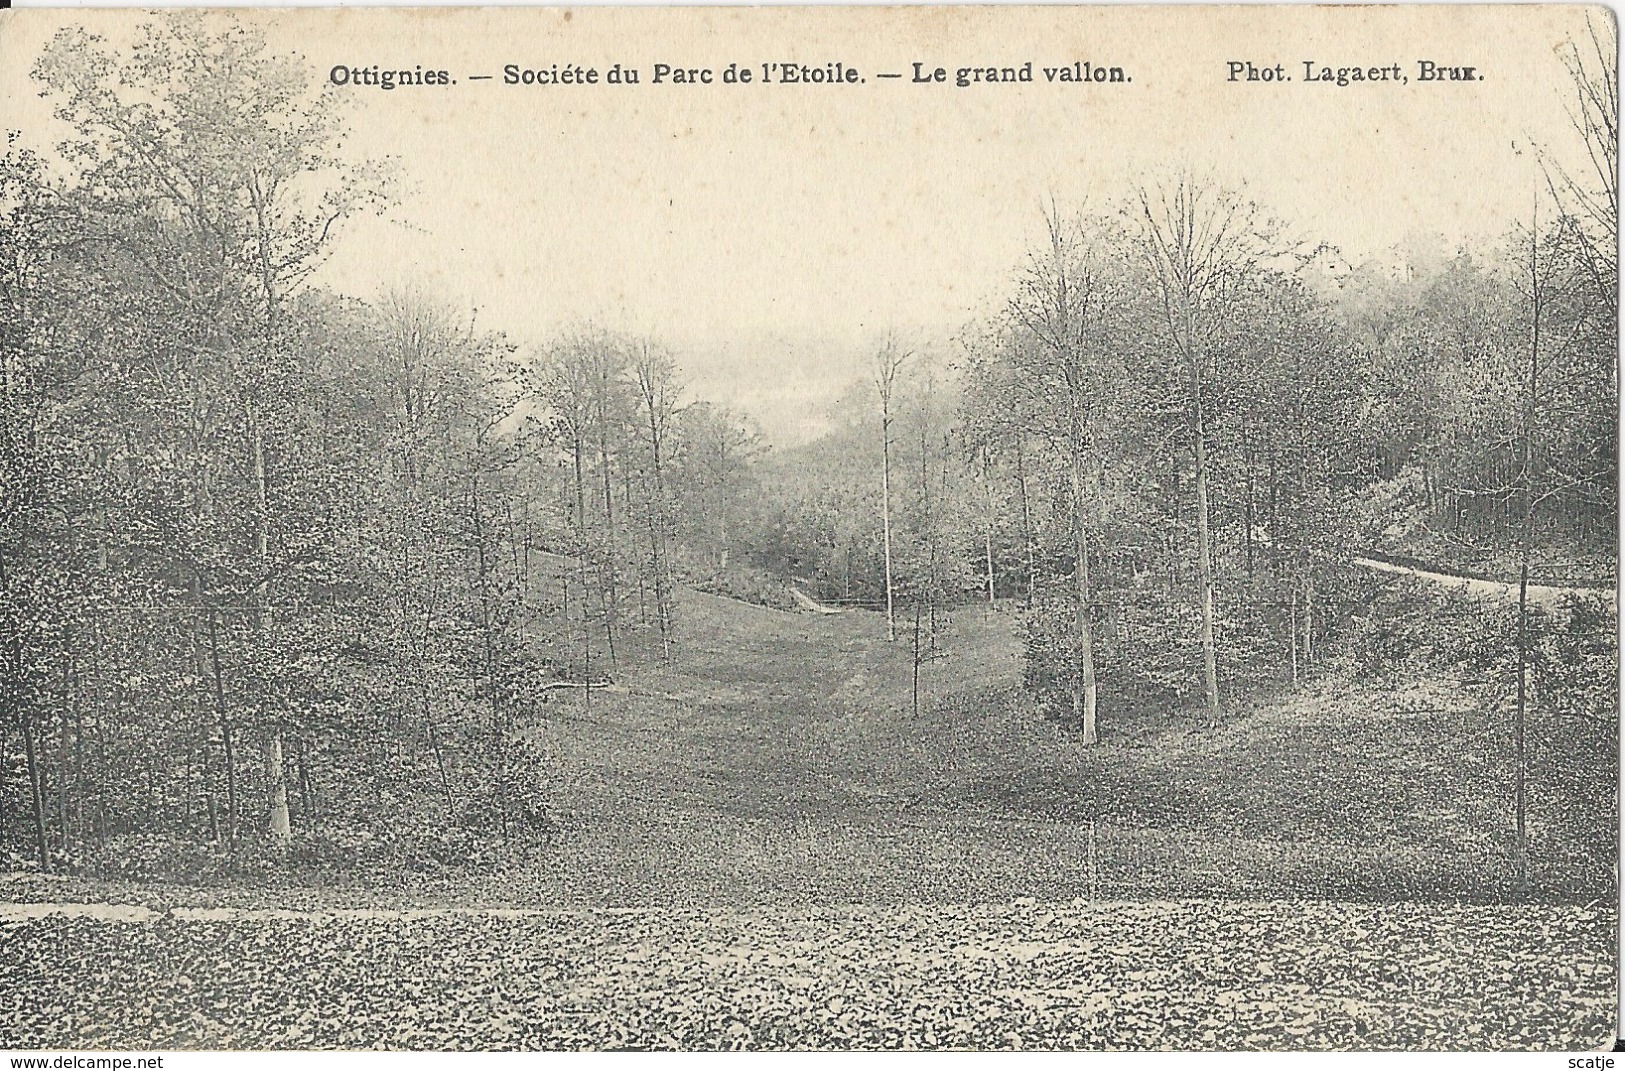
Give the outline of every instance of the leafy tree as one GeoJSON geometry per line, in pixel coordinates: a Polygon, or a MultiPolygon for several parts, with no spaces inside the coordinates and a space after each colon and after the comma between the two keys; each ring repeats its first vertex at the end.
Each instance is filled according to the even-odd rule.
{"type": "Polygon", "coordinates": [[[1216,657],[1214,578],[1209,490],[1208,402],[1205,397],[1212,374],[1212,335],[1222,321],[1228,290],[1252,260],[1257,239],[1254,208],[1237,195],[1181,173],[1163,190],[1140,189],[1139,200],[1143,226],[1141,244],[1161,299],[1162,325],[1176,356],[1194,463],[1193,493],[1195,504],[1201,611],[1201,632],[1204,687],[1209,723],[1216,723],[1220,711],[1216,657]]]}

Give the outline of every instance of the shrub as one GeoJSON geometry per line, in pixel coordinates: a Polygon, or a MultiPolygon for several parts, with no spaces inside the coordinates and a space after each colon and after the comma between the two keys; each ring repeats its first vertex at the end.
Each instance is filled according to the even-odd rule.
{"type": "Polygon", "coordinates": [[[745,565],[735,564],[723,570],[695,575],[689,582],[697,590],[771,608],[790,611],[798,608],[791,593],[789,584],[782,578],[745,565]]]}

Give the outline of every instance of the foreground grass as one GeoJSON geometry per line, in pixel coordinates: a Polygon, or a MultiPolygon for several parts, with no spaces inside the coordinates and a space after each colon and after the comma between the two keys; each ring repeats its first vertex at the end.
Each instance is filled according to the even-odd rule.
{"type": "Polygon", "coordinates": [[[851,910],[706,911],[374,914],[159,914],[125,921],[0,909],[0,940],[9,968],[0,974],[0,1048],[235,1048],[1259,1048],[1584,1049],[1606,1045],[1613,1037],[1613,925],[1608,913],[1582,909],[1186,901],[1172,902],[1018,904],[851,910]]]}

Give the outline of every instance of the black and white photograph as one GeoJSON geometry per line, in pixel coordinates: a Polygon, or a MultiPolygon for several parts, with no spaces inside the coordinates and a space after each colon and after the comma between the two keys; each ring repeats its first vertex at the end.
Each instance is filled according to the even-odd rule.
{"type": "Polygon", "coordinates": [[[1610,8],[1547,4],[1543,5],[0,10],[0,960],[0,1049],[23,1059],[64,1053],[331,1050],[1610,1051],[1619,1035],[1618,34],[1610,8]]]}

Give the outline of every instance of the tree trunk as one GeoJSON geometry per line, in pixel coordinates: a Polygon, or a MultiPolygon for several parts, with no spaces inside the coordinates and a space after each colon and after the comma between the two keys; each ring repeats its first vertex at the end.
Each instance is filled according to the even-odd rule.
{"type": "Polygon", "coordinates": [[[618,666],[617,644],[616,640],[619,624],[618,559],[615,534],[615,524],[612,497],[612,471],[607,439],[607,411],[600,393],[598,419],[598,444],[604,500],[606,565],[603,571],[605,582],[603,589],[607,594],[605,628],[608,651],[612,668],[618,666]]]}
{"type": "Polygon", "coordinates": [[[990,608],[996,605],[995,576],[992,540],[995,515],[990,462],[987,450],[984,445],[982,472],[986,511],[984,531],[984,547],[988,604],[990,608]]]}
{"type": "Polygon", "coordinates": [[[1315,662],[1314,599],[1315,593],[1312,566],[1306,565],[1305,585],[1304,590],[1305,597],[1303,614],[1304,620],[1304,635],[1303,656],[1306,667],[1312,668],[1315,662]]]}
{"type": "MultiPolygon", "coordinates": [[[[62,639],[62,672],[63,714],[58,740],[59,767],[56,785],[57,794],[58,842],[61,853],[66,855],[69,846],[70,830],[69,805],[69,771],[72,765],[69,737],[69,726],[77,717],[77,704],[72,683],[72,653],[71,630],[65,627],[62,639]]],[[[74,785],[75,794],[81,790],[81,786],[74,785]]]]}
{"type": "Polygon", "coordinates": [[[291,839],[291,827],[281,732],[272,732],[268,737],[265,753],[268,807],[267,830],[273,844],[284,848],[291,839]]]}
{"type": "MultiPolygon", "coordinates": [[[[20,623],[8,613],[6,622],[7,646],[3,681],[0,685],[0,702],[8,706],[23,738],[29,799],[33,822],[37,854],[42,871],[51,871],[51,858],[44,814],[44,776],[35,739],[32,719],[23,707],[22,684],[24,677],[23,640],[20,623]]],[[[10,596],[11,592],[4,555],[0,552],[0,592],[10,596]]]]}
{"type": "Polygon", "coordinates": [[[446,817],[448,821],[455,817],[456,811],[452,789],[442,747],[429,712],[427,694],[422,697],[424,712],[424,722],[431,750],[434,755],[446,809],[446,817]]]}
{"type": "MultiPolygon", "coordinates": [[[[1278,527],[1280,523],[1279,484],[1279,461],[1274,428],[1269,429],[1269,487],[1268,496],[1270,524],[1278,527]]],[[[1280,559],[1276,558],[1277,565],[1280,559]]]]}
{"type": "Polygon", "coordinates": [[[912,711],[915,718],[919,716],[919,694],[921,655],[921,610],[920,603],[916,599],[914,608],[913,623],[912,693],[912,711]]]}
{"type": "MultiPolygon", "coordinates": [[[[248,417],[252,433],[252,451],[257,511],[256,546],[260,575],[256,588],[256,631],[262,646],[267,643],[270,624],[268,539],[269,514],[263,431],[256,414],[251,411],[248,417]]],[[[264,760],[267,782],[267,832],[274,846],[285,849],[291,839],[291,823],[288,807],[281,728],[268,710],[264,760]]]]}
{"type": "Polygon", "coordinates": [[[239,807],[234,745],[230,722],[225,701],[216,610],[211,606],[208,611],[208,625],[211,663],[215,697],[216,713],[221,731],[227,784],[227,820],[228,845],[234,849],[237,841],[239,830],[239,807]]]}
{"type": "MultiPolygon", "coordinates": [[[[591,681],[591,634],[589,593],[589,539],[585,525],[585,501],[584,444],[581,432],[579,427],[572,430],[572,447],[576,516],[578,570],[579,574],[582,657],[582,683],[588,685],[591,681]]],[[[583,690],[584,709],[591,711],[591,688],[586,686],[583,690]]]]}
{"type": "Polygon", "coordinates": [[[481,629],[491,744],[496,767],[495,776],[499,810],[500,830],[505,843],[509,838],[511,810],[507,762],[507,724],[501,700],[500,678],[495,640],[496,621],[492,613],[492,599],[490,579],[493,550],[489,545],[479,495],[479,470],[477,466],[471,476],[469,501],[476,552],[476,590],[479,596],[481,629]]]}
{"type": "Polygon", "coordinates": [[[1091,745],[1098,741],[1096,718],[1097,710],[1097,686],[1089,603],[1090,591],[1086,536],[1083,509],[1083,456],[1081,415],[1078,411],[1078,401],[1074,398],[1071,434],[1070,478],[1072,497],[1072,530],[1075,559],[1074,575],[1075,589],[1075,622],[1078,644],[1078,682],[1073,695],[1074,717],[1081,729],[1084,744],[1091,745]]]}
{"type": "Polygon", "coordinates": [[[44,810],[43,772],[40,765],[32,719],[23,712],[20,704],[13,702],[13,714],[23,737],[30,804],[33,822],[37,857],[43,872],[51,872],[52,866],[44,810]]]}
{"type": "Polygon", "coordinates": [[[1018,486],[1021,506],[1023,547],[1026,575],[1025,604],[1029,610],[1032,605],[1034,582],[1034,558],[1031,513],[1024,459],[1024,435],[1018,430],[1015,442],[1018,486]]]}
{"type": "Polygon", "coordinates": [[[1245,463],[1246,469],[1244,514],[1245,536],[1245,567],[1249,582],[1253,581],[1255,572],[1254,539],[1255,513],[1254,508],[1255,490],[1253,454],[1250,438],[1245,443],[1245,463]]]}
{"type": "Polygon", "coordinates": [[[1195,491],[1197,512],[1198,546],[1202,611],[1201,638],[1203,653],[1204,689],[1209,727],[1217,726],[1219,714],[1219,700],[1216,670],[1216,656],[1214,630],[1215,615],[1205,433],[1200,383],[1198,378],[1194,393],[1195,491]]]}
{"type": "Polygon", "coordinates": [[[87,784],[86,769],[84,708],[86,699],[84,676],[76,659],[74,665],[75,691],[76,701],[73,708],[74,748],[74,777],[76,789],[76,797],[74,803],[74,828],[81,843],[85,838],[87,784]]]}
{"type": "MultiPolygon", "coordinates": [[[[638,619],[641,623],[647,620],[648,612],[647,600],[649,592],[649,583],[653,575],[655,554],[651,548],[649,575],[646,579],[643,563],[639,563],[636,573],[638,604],[638,619]]],[[[630,466],[624,466],[623,471],[623,507],[629,528],[629,538],[633,538],[632,529],[636,512],[632,487],[633,481],[630,466]]],[[[650,533],[650,547],[654,545],[652,507],[645,511],[645,521],[650,533]]],[[[648,498],[647,478],[645,478],[645,493],[648,498]]]]}
{"type": "Polygon", "coordinates": [[[1515,835],[1514,856],[1516,888],[1520,895],[1526,895],[1530,889],[1528,849],[1526,822],[1525,729],[1526,724],[1528,647],[1528,615],[1527,596],[1529,567],[1526,552],[1520,566],[1519,607],[1517,646],[1518,656],[1514,759],[1515,773],[1515,835]]]}
{"type": "Polygon", "coordinates": [[[1289,605],[1289,637],[1291,682],[1296,685],[1299,679],[1298,619],[1297,608],[1297,587],[1294,583],[1290,588],[1289,605]]]}
{"type": "Polygon", "coordinates": [[[1521,433],[1521,460],[1524,515],[1519,541],[1520,571],[1517,653],[1518,658],[1515,739],[1515,864],[1517,892],[1526,896],[1530,889],[1526,805],[1525,741],[1527,710],[1528,630],[1528,580],[1534,528],[1534,443],[1539,393],[1539,349],[1543,296],[1538,261],[1538,200],[1531,228],[1530,258],[1531,326],[1527,387],[1521,433]]]}
{"type": "Polygon", "coordinates": [[[105,786],[110,764],[106,728],[107,721],[104,679],[100,654],[102,648],[100,627],[92,623],[92,641],[87,652],[90,662],[90,679],[96,682],[97,714],[93,721],[96,745],[96,767],[98,784],[96,793],[93,826],[99,844],[105,844],[108,834],[107,809],[105,786]]]}
{"type": "Polygon", "coordinates": [[[889,642],[895,642],[895,628],[891,545],[889,431],[891,423],[889,397],[883,397],[882,439],[883,443],[883,499],[882,503],[883,523],[884,579],[885,587],[887,636],[889,642]]]}
{"type": "Polygon", "coordinates": [[[663,661],[669,662],[671,654],[669,591],[666,575],[668,567],[667,538],[667,515],[664,461],[664,440],[665,410],[664,389],[658,389],[653,379],[655,372],[650,371],[645,379],[644,390],[649,420],[651,455],[653,474],[653,492],[649,520],[654,576],[654,590],[663,661]]]}
{"type": "Polygon", "coordinates": [[[296,770],[301,812],[301,822],[308,829],[314,831],[317,807],[307,759],[308,744],[304,739],[300,737],[296,751],[296,770]]]}

